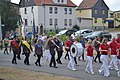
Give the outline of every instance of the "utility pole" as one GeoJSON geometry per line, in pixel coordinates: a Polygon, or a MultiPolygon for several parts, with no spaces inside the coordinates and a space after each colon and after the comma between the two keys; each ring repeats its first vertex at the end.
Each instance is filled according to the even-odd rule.
{"type": "Polygon", "coordinates": [[[0,16],[0,40],[2,40],[2,28],[1,25],[2,27],[1,22],[1,14],[0,16]]]}

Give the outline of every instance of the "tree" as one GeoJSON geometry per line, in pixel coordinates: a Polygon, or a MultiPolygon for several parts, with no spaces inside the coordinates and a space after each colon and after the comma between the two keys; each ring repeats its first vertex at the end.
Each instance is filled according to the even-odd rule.
{"type": "MultiPolygon", "coordinates": [[[[3,35],[4,35],[5,35],[7,31],[14,30],[16,29],[17,25],[17,21],[18,17],[16,16],[18,16],[16,8],[15,8],[9,0],[0,0],[0,9],[1,21],[3,25],[4,23],[4,27],[2,27],[3,35]]],[[[3,37],[4,37],[4,36],[3,36],[3,37]]]]}

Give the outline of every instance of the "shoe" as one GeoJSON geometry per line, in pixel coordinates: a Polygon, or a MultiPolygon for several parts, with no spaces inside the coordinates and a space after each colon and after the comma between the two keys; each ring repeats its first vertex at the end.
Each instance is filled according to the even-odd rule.
{"type": "Polygon", "coordinates": [[[114,70],[119,71],[119,69],[117,68],[114,70]]]}
{"type": "Polygon", "coordinates": [[[98,61],[94,60],[95,63],[98,63],[96,62],[98,61]]]}
{"type": "Polygon", "coordinates": [[[119,78],[120,76],[120,71],[117,72],[118,76],[119,78]]]}
{"type": "Polygon", "coordinates": [[[35,65],[38,66],[37,62],[35,62],[35,65]]]}
{"type": "Polygon", "coordinates": [[[76,66],[79,66],[77,63],[76,66]]]}
{"type": "Polygon", "coordinates": [[[102,63],[100,60],[99,63],[102,63]]]}
{"type": "Polygon", "coordinates": [[[84,71],[87,73],[89,73],[89,71],[87,70],[84,71]]]}
{"type": "Polygon", "coordinates": [[[54,66],[54,68],[59,68],[55,66],[54,66]]]}
{"type": "Polygon", "coordinates": [[[108,68],[111,70],[113,70],[113,68],[111,67],[108,68]]]}
{"type": "Polygon", "coordinates": [[[67,68],[71,70],[73,68],[68,67],[67,68]]]}
{"type": "Polygon", "coordinates": [[[98,70],[99,74],[103,75],[103,72],[100,70],[98,70]]]}
{"type": "Polygon", "coordinates": [[[105,77],[109,77],[109,75],[104,75],[105,77]]]}
{"type": "Polygon", "coordinates": [[[71,70],[75,71],[78,70],[74,68],[71,70]]]}
{"type": "Polygon", "coordinates": [[[54,67],[50,65],[49,67],[54,67]]]}
{"type": "Polygon", "coordinates": [[[38,66],[41,67],[41,65],[38,66]]]}
{"type": "Polygon", "coordinates": [[[96,73],[92,72],[90,73],[93,75],[96,73]]]}

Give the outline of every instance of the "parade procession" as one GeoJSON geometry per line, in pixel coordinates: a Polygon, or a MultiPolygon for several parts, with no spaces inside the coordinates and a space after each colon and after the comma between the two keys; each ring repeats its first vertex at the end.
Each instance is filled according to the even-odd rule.
{"type": "MultiPolygon", "coordinates": [[[[81,80],[97,80],[95,79],[101,80],[105,79],[106,80],[119,80],[120,76],[120,11],[111,11],[105,1],[106,0],[78,0],[79,6],[73,3],[73,0],[20,0],[19,4],[12,3],[11,0],[6,1],[2,0],[0,2],[0,66],[4,67],[11,67],[38,72],[48,73],[56,76],[58,75],[71,77],[73,78],[77,78],[81,80]],[[10,12],[14,11],[15,8],[15,14],[6,15],[10,12]],[[9,8],[4,5],[13,6],[9,8]],[[5,5],[1,4],[5,3],[5,5]],[[6,11],[3,9],[7,9],[6,11]]],[[[0,80],[4,80],[1,76],[2,71],[0,74],[0,80]]],[[[8,80],[11,78],[9,76],[8,80]]],[[[49,80],[48,78],[44,80],[49,80]]],[[[25,80],[27,79],[22,79],[25,80]]]]}

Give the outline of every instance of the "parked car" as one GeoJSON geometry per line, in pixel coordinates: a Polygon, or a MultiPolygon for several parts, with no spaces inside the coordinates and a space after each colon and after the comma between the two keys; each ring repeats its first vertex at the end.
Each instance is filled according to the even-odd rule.
{"type": "Polygon", "coordinates": [[[93,40],[97,37],[100,37],[101,40],[101,42],[104,37],[108,39],[110,41],[112,37],[113,36],[109,33],[111,32],[105,31],[96,31],[94,32],[90,35],[85,37],[86,40],[90,39],[93,40]]]}
{"type": "Polygon", "coordinates": [[[56,33],[57,36],[60,35],[58,36],[65,35],[67,36],[70,35],[74,32],[76,32],[76,30],[61,30],[57,35],[56,33]]]}
{"type": "Polygon", "coordinates": [[[82,29],[84,30],[80,30],[76,32],[75,31],[75,36],[80,36],[81,34],[84,38],[85,37],[92,34],[93,30],[91,29],[82,29]]]}

